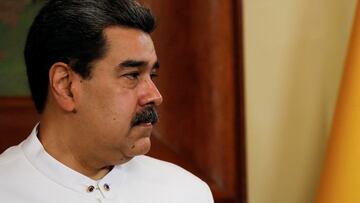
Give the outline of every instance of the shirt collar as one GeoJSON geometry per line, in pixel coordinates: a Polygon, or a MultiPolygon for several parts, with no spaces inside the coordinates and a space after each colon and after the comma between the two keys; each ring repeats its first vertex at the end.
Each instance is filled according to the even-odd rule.
{"type": "Polygon", "coordinates": [[[114,195],[113,191],[123,183],[126,177],[124,171],[124,166],[128,164],[129,162],[121,165],[117,165],[104,177],[100,180],[93,180],[86,176],[68,167],[57,160],[47,153],[44,148],[37,136],[37,129],[38,125],[36,125],[33,130],[29,137],[20,145],[26,157],[33,166],[41,173],[49,179],[58,184],[62,185],[62,186],[80,193],[98,198],[101,197],[105,198],[110,197],[114,195]],[[90,191],[92,186],[94,190],[90,191]]]}

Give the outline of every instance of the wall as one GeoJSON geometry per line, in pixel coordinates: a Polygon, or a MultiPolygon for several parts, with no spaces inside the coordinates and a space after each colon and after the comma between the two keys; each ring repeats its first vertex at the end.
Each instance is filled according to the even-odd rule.
{"type": "Polygon", "coordinates": [[[337,0],[272,0],[243,0],[244,16],[245,74],[247,146],[248,182],[249,203],[309,203],[313,201],[316,191],[328,133],[336,100],[339,83],[346,54],[347,44],[350,33],[356,1],[352,0],[345,1],[337,0]]]}

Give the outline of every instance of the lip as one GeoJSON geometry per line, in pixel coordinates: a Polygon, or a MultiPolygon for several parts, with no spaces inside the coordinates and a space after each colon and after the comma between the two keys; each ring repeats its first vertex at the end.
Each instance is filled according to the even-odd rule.
{"type": "Polygon", "coordinates": [[[153,125],[151,122],[147,122],[149,123],[141,123],[140,126],[145,127],[151,127],[152,129],[153,125]]]}
{"type": "Polygon", "coordinates": [[[143,123],[141,124],[140,124],[136,126],[133,127],[137,127],[142,128],[146,131],[143,131],[148,133],[141,134],[143,135],[139,136],[144,138],[146,137],[150,137],[152,133],[153,127],[154,126],[150,123],[143,123]]]}
{"type": "Polygon", "coordinates": [[[134,128],[138,127],[150,129],[152,129],[154,125],[150,122],[146,123],[144,123],[138,124],[132,127],[136,127],[134,128]]]}

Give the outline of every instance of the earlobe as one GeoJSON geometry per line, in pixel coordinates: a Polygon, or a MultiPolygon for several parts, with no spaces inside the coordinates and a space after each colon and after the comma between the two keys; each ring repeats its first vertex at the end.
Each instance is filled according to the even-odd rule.
{"type": "Polygon", "coordinates": [[[73,77],[73,73],[71,67],[67,64],[60,62],[56,62],[58,63],[53,64],[49,72],[49,87],[50,91],[52,94],[59,107],[68,112],[76,112],[74,98],[74,96],[72,92],[73,77]]]}

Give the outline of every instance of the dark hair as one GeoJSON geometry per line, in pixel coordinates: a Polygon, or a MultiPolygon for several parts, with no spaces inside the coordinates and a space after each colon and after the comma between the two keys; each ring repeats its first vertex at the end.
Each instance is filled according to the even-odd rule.
{"type": "Polygon", "coordinates": [[[71,65],[71,68],[85,79],[91,78],[91,62],[104,56],[106,49],[106,41],[103,35],[103,30],[108,27],[113,26],[119,26],[139,29],[147,33],[151,33],[155,28],[155,19],[148,8],[142,6],[134,0],[49,0],[39,12],[34,21],[29,31],[25,47],[24,53],[28,79],[33,101],[38,112],[42,113],[45,107],[48,94],[48,86],[49,82],[48,73],[51,66],[57,62],[63,62],[71,65]]]}

